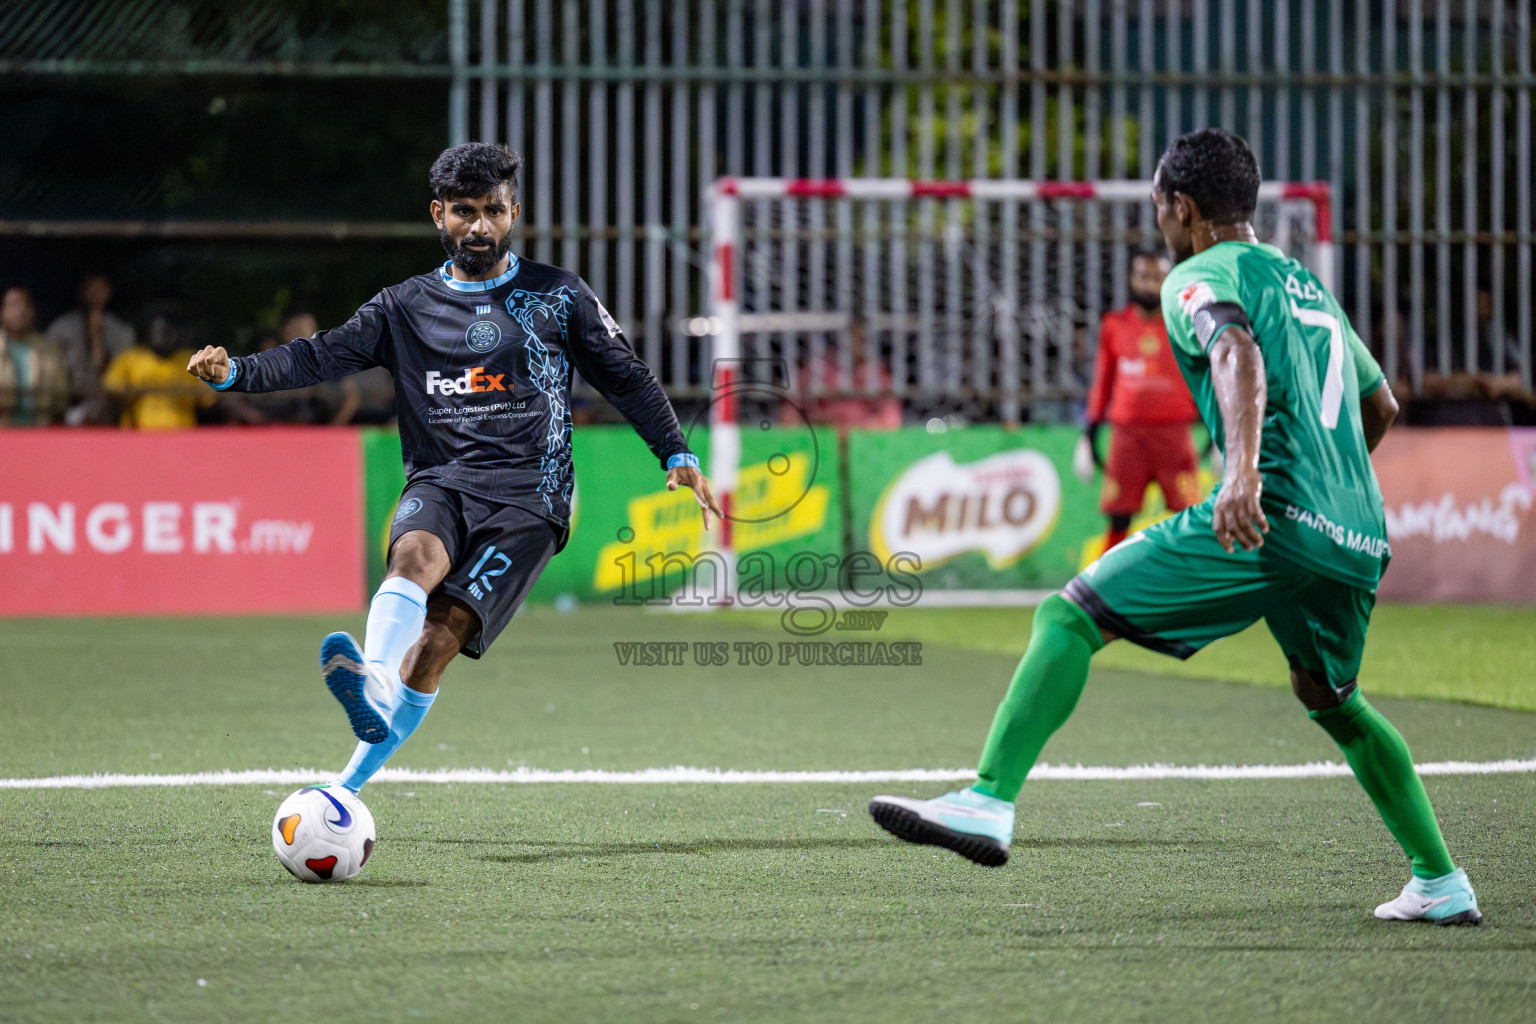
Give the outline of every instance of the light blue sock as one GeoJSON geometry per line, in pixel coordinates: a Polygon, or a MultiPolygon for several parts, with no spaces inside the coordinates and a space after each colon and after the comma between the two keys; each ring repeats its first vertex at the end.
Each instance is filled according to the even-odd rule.
{"type": "Polygon", "coordinates": [[[359,743],[348,765],[334,782],[356,794],[386,762],[421,723],[436,698],[436,693],[421,693],[401,685],[397,691],[390,708],[390,727],[388,737],[380,744],[359,743]]]}
{"type": "Polygon", "coordinates": [[[420,637],[425,621],[427,594],[419,585],[403,577],[390,577],[382,583],[370,605],[364,641],[364,662],[382,665],[386,677],[400,685],[400,669],[404,656],[420,637]]]}

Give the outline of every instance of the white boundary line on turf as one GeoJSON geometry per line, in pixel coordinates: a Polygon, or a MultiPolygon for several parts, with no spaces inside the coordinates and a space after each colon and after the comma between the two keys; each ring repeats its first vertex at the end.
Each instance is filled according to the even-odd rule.
{"type": "MultiPolygon", "coordinates": [[[[771,784],[941,782],[968,781],[977,777],[972,769],[910,769],[854,771],[741,771],[677,766],[633,771],[512,769],[425,769],[385,768],[373,779],[377,782],[495,784],[771,784]]],[[[1349,766],[1329,761],[1289,765],[1208,765],[1184,766],[1157,764],[1125,767],[1039,764],[1029,774],[1030,781],[1110,781],[1296,779],[1350,776],[1349,766]]],[[[324,781],[329,775],[316,769],[223,771],[179,774],[104,774],[0,779],[0,789],[82,789],[240,785],[294,785],[324,781]]],[[[1420,775],[1480,775],[1536,772],[1536,758],[1479,762],[1451,761],[1418,764],[1420,775]]]]}

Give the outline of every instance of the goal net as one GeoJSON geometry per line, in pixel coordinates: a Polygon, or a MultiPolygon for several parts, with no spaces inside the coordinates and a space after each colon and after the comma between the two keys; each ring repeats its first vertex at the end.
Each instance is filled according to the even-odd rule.
{"type": "MultiPolygon", "coordinates": [[[[711,471],[722,492],[734,489],[740,421],[763,418],[739,386],[744,379],[771,383],[814,419],[863,426],[925,423],[935,431],[974,422],[1061,422],[1073,419],[1090,382],[1097,324],[1102,313],[1127,304],[1130,257],[1138,250],[1162,251],[1147,181],[970,180],[723,178],[706,195],[711,247],[708,334],[712,340],[711,471]]],[[[1259,236],[1305,262],[1325,282],[1332,283],[1333,250],[1328,186],[1320,183],[1267,183],[1261,187],[1255,223],[1259,236]]]]}
{"type": "MultiPolygon", "coordinates": [[[[720,179],[708,193],[715,259],[710,324],[715,358],[776,365],[791,378],[783,383],[805,398],[894,395],[908,421],[931,415],[961,421],[1058,420],[1061,405],[1086,393],[1097,321],[1104,311],[1126,305],[1129,258],[1139,249],[1162,250],[1145,181],[1058,182],[1013,180],[923,181],[896,179],[798,180],[720,179]]],[[[1270,183],[1262,187],[1256,225],[1260,236],[1307,263],[1325,281],[1332,280],[1327,185],[1270,183]]]]}

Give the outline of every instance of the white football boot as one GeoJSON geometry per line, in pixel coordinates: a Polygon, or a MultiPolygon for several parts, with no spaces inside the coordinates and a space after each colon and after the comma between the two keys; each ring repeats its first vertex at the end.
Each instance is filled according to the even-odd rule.
{"type": "Polygon", "coordinates": [[[984,866],[997,867],[1006,863],[1015,819],[1014,804],[966,788],[928,801],[892,796],[877,796],[869,803],[869,812],[880,827],[908,842],[944,847],[984,866]]]}
{"type": "Polygon", "coordinates": [[[1377,919],[1408,921],[1427,920],[1439,925],[1476,925],[1483,919],[1474,893],[1464,869],[1459,868],[1451,873],[1434,879],[1411,878],[1397,898],[1376,907],[1374,914],[1377,919]]]}

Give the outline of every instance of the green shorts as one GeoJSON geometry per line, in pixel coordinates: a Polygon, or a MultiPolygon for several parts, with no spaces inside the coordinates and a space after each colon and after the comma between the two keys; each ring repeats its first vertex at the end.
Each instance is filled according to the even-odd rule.
{"type": "Polygon", "coordinates": [[[1250,553],[1239,548],[1230,554],[1221,547],[1212,529],[1212,503],[1208,500],[1135,534],[1100,557],[1067,585],[1065,594],[1088,613],[1101,628],[1144,647],[1185,659],[1212,641],[1239,632],[1263,617],[1293,669],[1302,669],[1319,682],[1325,680],[1343,698],[1355,687],[1375,593],[1302,568],[1262,548],[1250,553]]]}

